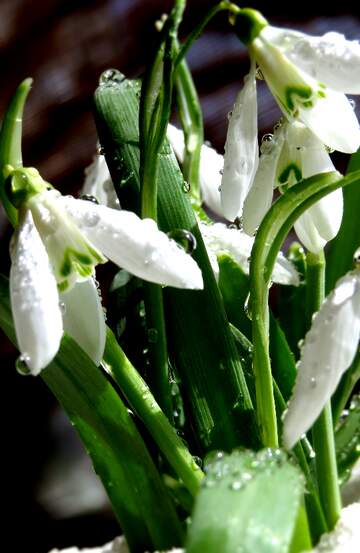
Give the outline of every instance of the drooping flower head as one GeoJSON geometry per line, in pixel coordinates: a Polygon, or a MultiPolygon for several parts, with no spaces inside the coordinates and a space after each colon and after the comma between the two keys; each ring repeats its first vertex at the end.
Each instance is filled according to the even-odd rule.
{"type": "Polygon", "coordinates": [[[86,200],[76,200],[70,196],[64,197],[43,180],[35,168],[5,168],[11,183],[10,196],[14,205],[19,209],[19,224],[12,241],[11,253],[12,263],[10,274],[10,294],[16,334],[23,360],[34,375],[38,373],[56,356],[64,328],[83,347],[96,363],[100,363],[105,343],[105,323],[100,301],[93,278],[95,265],[111,260],[135,275],[150,281],[181,288],[199,289],[203,287],[201,272],[194,260],[168,236],[159,230],[152,219],[142,220],[132,212],[115,210],[86,200]]]}
{"type": "Polygon", "coordinates": [[[336,389],[341,377],[351,364],[358,349],[360,334],[360,266],[348,273],[338,281],[333,292],[326,298],[318,313],[314,316],[311,327],[305,338],[301,348],[301,354],[295,386],[284,419],[283,437],[284,445],[290,449],[313,424],[336,389]]]}
{"type": "MultiPolygon", "coordinates": [[[[274,135],[262,142],[259,166],[252,186],[245,201],[242,216],[244,230],[249,234],[253,235],[271,205],[274,188],[279,188],[282,193],[301,180],[322,173],[336,171],[326,147],[318,139],[306,126],[298,122],[291,123],[284,121],[275,129],[274,135]]],[[[306,248],[315,253],[320,252],[328,241],[335,237],[340,227],[343,210],[343,203],[342,190],[338,189],[320,200],[299,217],[294,226],[297,235],[306,248]]]]}
{"type": "Polygon", "coordinates": [[[347,153],[354,153],[360,145],[360,134],[359,125],[352,106],[344,93],[360,93],[360,49],[358,45],[344,40],[335,33],[328,34],[323,37],[309,37],[305,34],[286,29],[280,29],[269,25],[260,13],[251,9],[242,9],[235,21],[235,30],[242,41],[247,45],[251,58],[255,60],[273,95],[286,117],[291,121],[297,120],[303,123],[318,137],[321,142],[336,150],[347,153]],[[344,51],[351,62],[343,63],[344,51]]]}

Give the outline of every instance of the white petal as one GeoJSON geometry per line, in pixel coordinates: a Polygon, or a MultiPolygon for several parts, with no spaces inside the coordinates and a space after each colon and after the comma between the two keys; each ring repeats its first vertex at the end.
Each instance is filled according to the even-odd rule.
{"type": "Polygon", "coordinates": [[[102,204],[115,209],[119,209],[120,206],[110,174],[104,155],[96,155],[91,165],[86,168],[85,171],[86,178],[81,193],[83,195],[88,195],[93,196],[102,204]]]}
{"type": "Polygon", "coordinates": [[[204,202],[214,213],[224,218],[220,192],[222,175],[224,163],[224,159],[222,155],[218,154],[216,150],[204,144],[201,149],[200,172],[200,183],[201,195],[204,202]]]}
{"type": "MultiPolygon", "coordinates": [[[[254,240],[254,238],[249,236],[240,230],[228,228],[223,223],[217,223],[210,226],[200,222],[200,227],[207,249],[216,254],[224,252],[229,254],[240,266],[247,275],[249,272],[249,261],[254,240]]],[[[272,276],[272,281],[281,284],[291,284],[295,286],[299,284],[299,276],[293,264],[289,261],[281,253],[278,255],[272,276]]]]}
{"type": "Polygon", "coordinates": [[[56,281],[49,264],[47,253],[34,224],[30,211],[27,211],[16,233],[11,251],[12,263],[10,273],[10,295],[16,335],[20,351],[24,360],[34,376],[50,363],[58,351],[62,335],[62,320],[56,281]]]}
{"type": "Polygon", "coordinates": [[[284,420],[284,430],[283,439],[286,447],[290,448],[300,439],[301,435],[311,427],[334,392],[342,375],[349,367],[354,357],[358,347],[360,331],[360,275],[359,271],[354,271],[339,280],[333,293],[327,297],[320,310],[314,318],[311,328],[307,334],[302,348],[295,387],[284,420]]]}
{"type": "Polygon", "coordinates": [[[354,153],[360,145],[360,132],[358,120],[351,104],[345,95],[327,88],[325,91],[326,97],[317,99],[312,108],[299,107],[299,118],[319,139],[322,142],[331,148],[346,153],[354,153]]]}
{"type": "Polygon", "coordinates": [[[262,144],[261,149],[261,154],[257,171],[253,183],[245,200],[242,217],[242,222],[244,230],[248,235],[253,235],[270,207],[272,202],[278,160],[283,144],[283,136],[282,133],[278,136],[274,135],[272,142],[268,144],[262,144]]]}
{"type": "Polygon", "coordinates": [[[69,291],[61,295],[61,300],[63,303],[63,319],[64,329],[81,347],[94,362],[97,366],[100,364],[104,352],[106,335],[105,317],[98,291],[93,278],[90,278],[84,281],[79,282],[69,291]]]}
{"type": "Polygon", "coordinates": [[[176,156],[180,163],[183,163],[184,159],[185,149],[184,133],[183,133],[182,129],[179,129],[175,126],[169,123],[167,127],[167,137],[174,151],[176,156]]]}
{"type": "Polygon", "coordinates": [[[136,214],[124,210],[118,211],[99,205],[69,197],[63,197],[62,202],[70,216],[74,219],[93,245],[111,260],[120,267],[139,277],[149,281],[181,288],[199,289],[203,288],[202,274],[196,262],[182,249],[164,233],[159,230],[155,222],[150,219],[141,220],[136,214]]]}
{"type": "Polygon", "coordinates": [[[349,505],[341,510],[340,518],[336,524],[335,529],[329,533],[323,534],[317,547],[306,553],[356,553],[359,551],[360,535],[360,527],[359,523],[360,517],[360,503],[354,503],[349,505]]]}
{"type": "MultiPolygon", "coordinates": [[[[224,162],[223,156],[217,153],[216,150],[204,144],[201,149],[200,168],[200,185],[202,200],[215,214],[223,216],[223,212],[220,194],[221,178],[224,162]]],[[[180,163],[184,161],[184,138],[183,131],[170,124],[167,129],[167,137],[171,144],[180,163]]]]}
{"type": "Polygon", "coordinates": [[[330,32],[320,37],[316,37],[305,35],[301,36],[286,47],[286,53],[293,63],[317,80],[323,82],[329,87],[336,91],[343,92],[350,94],[360,94],[360,45],[358,41],[348,41],[343,35],[336,32],[330,32]]]}
{"type": "Polygon", "coordinates": [[[258,164],[257,98],[256,93],[255,63],[245,80],[244,85],[237,97],[229,123],[225,147],[224,164],[221,186],[221,200],[224,214],[227,219],[232,220],[241,215],[246,196],[253,181],[258,164]]]}
{"type": "Polygon", "coordinates": [[[300,240],[308,249],[314,253],[320,252],[328,241],[334,238],[337,234],[340,228],[343,214],[343,198],[342,189],[338,189],[320,200],[307,210],[304,214],[299,217],[294,226],[296,232],[300,240]]]}

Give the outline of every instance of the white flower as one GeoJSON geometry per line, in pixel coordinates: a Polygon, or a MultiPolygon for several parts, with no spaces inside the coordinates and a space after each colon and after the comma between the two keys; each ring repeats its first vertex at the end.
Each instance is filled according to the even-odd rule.
{"type": "Polygon", "coordinates": [[[232,220],[241,215],[244,201],[253,181],[258,165],[258,141],[257,118],[257,106],[255,64],[253,64],[250,72],[245,78],[245,83],[236,100],[229,122],[225,146],[224,165],[221,186],[221,199],[224,215],[228,220],[232,220]]]}
{"type": "Polygon", "coordinates": [[[311,550],[312,551],[307,550],[307,553],[358,553],[360,541],[360,527],[359,523],[360,517],[360,503],[354,503],[341,510],[340,518],[332,532],[323,534],[317,547],[311,550]]]}
{"type": "MultiPolygon", "coordinates": [[[[279,187],[283,192],[297,182],[317,174],[336,170],[325,147],[310,130],[299,122],[289,123],[285,122],[274,133],[273,140],[262,142],[259,167],[252,187],[245,201],[242,221],[245,232],[253,234],[270,206],[273,193],[273,187],[279,187]]],[[[299,217],[294,226],[297,234],[302,243],[313,253],[321,252],[327,242],[336,236],[341,224],[343,209],[343,201],[342,190],[338,189],[320,200],[299,217]]]]}
{"type": "MultiPolygon", "coordinates": [[[[200,189],[203,202],[216,214],[223,216],[220,193],[221,178],[224,162],[224,158],[213,149],[206,144],[203,144],[201,149],[200,164],[200,189]]],[[[185,148],[183,131],[170,124],[167,129],[167,137],[173,148],[177,158],[181,164],[184,159],[184,154],[185,148]]]]}
{"type": "Polygon", "coordinates": [[[104,155],[100,154],[95,156],[93,162],[85,170],[86,178],[82,190],[82,195],[93,197],[97,199],[99,203],[115,209],[119,209],[120,205],[104,155]]]}
{"type": "Polygon", "coordinates": [[[111,542],[99,547],[91,548],[82,548],[72,547],[60,550],[56,549],[52,549],[49,553],[129,553],[129,549],[125,539],[123,536],[116,538],[111,542]]]}
{"type": "Polygon", "coordinates": [[[283,440],[286,447],[290,449],[313,424],[336,389],[342,375],[349,367],[353,360],[358,348],[360,332],[360,270],[358,269],[347,274],[339,280],[333,292],[328,296],[315,316],[301,348],[301,354],[295,386],[284,419],[283,440]]]}
{"type": "MultiPolygon", "coordinates": [[[[254,238],[249,236],[236,228],[227,228],[223,223],[207,224],[200,222],[199,226],[207,249],[210,254],[210,257],[215,274],[218,272],[214,266],[214,255],[224,253],[228,253],[241,267],[246,274],[249,274],[249,261],[254,240],[254,238]]],[[[298,286],[299,282],[299,276],[293,264],[280,252],[277,257],[272,276],[272,281],[281,284],[298,286]]]]}
{"type": "Polygon", "coordinates": [[[13,239],[11,248],[12,264],[10,274],[10,294],[16,334],[22,358],[33,374],[38,374],[56,355],[64,329],[70,333],[98,364],[102,356],[105,339],[104,317],[96,288],[92,278],[95,266],[109,259],[131,273],[146,280],[176,287],[198,289],[203,287],[201,272],[195,261],[171,239],[157,228],[156,223],[150,219],[141,220],[136,214],[126,211],[119,211],[84,200],[76,200],[70,196],[62,197],[58,191],[50,190],[34,168],[12,170],[13,190],[18,194],[24,194],[24,178],[27,182],[26,198],[21,200],[19,212],[20,222],[13,239]]]}
{"type": "MultiPolygon", "coordinates": [[[[329,33],[323,37],[312,37],[290,30],[273,27],[262,23],[249,39],[248,46],[251,57],[255,59],[273,95],[288,119],[301,121],[326,145],[336,150],[347,153],[354,153],[360,145],[360,131],[358,122],[351,104],[344,93],[360,93],[360,49],[357,43],[349,42],[336,33],[329,33]]],[[[255,30],[257,15],[253,10],[249,10],[249,16],[255,30]]]]}

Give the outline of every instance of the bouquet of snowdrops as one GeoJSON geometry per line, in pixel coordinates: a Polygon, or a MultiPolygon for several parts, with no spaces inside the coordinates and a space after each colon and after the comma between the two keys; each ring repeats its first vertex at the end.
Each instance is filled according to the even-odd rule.
{"type": "Polygon", "coordinates": [[[224,1],[213,7],[182,45],[177,37],[186,1],[176,0],[170,14],[158,22],[158,46],[141,82],[128,79],[115,68],[102,73],[95,95],[95,118],[101,147],[87,175],[82,197],[63,196],[32,167],[23,167],[21,152],[22,115],[31,80],[20,83],[3,118],[0,140],[0,200],[15,231],[10,246],[12,263],[9,277],[0,278],[0,325],[20,351],[16,369],[23,374],[41,375],[73,423],[105,488],[124,536],[95,551],[139,553],[183,547],[189,553],[278,553],[312,551],[354,552],[360,550],[359,502],[342,508],[341,493],[360,454],[360,404],[353,390],[360,376],[359,345],[360,321],[360,227],[357,214],[360,206],[360,129],[352,104],[345,94],[360,94],[360,45],[332,32],[319,38],[271,26],[259,12],[224,1]],[[201,109],[185,55],[210,19],[221,11],[229,13],[229,27],[249,49],[250,69],[229,118],[224,157],[204,143],[201,109]],[[264,79],[284,115],[258,145],[256,79],[264,79]],[[95,276],[95,265],[111,261],[119,268],[107,293],[107,317],[95,276]],[[336,171],[329,154],[334,150],[352,155],[346,177],[336,171]],[[284,254],[280,249],[293,226],[298,239],[284,254]],[[179,111],[182,130],[168,124],[174,103],[179,111]],[[276,300],[269,306],[269,288],[276,290],[276,300]]]}

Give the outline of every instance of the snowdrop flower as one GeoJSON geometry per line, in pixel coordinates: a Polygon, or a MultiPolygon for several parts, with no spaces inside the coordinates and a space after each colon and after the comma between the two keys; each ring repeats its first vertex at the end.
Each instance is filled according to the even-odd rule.
{"type": "Polygon", "coordinates": [[[326,145],[336,150],[347,153],[354,153],[360,145],[360,131],[358,122],[351,104],[344,93],[360,93],[360,51],[358,44],[346,41],[341,35],[329,33],[323,37],[308,37],[304,34],[286,29],[280,29],[269,25],[260,13],[251,9],[243,9],[236,19],[235,28],[241,40],[248,46],[251,58],[256,61],[275,99],[288,119],[301,121],[326,145]],[[345,53],[346,60],[342,59],[345,53]]]}
{"type": "Polygon", "coordinates": [[[296,382],[284,419],[283,437],[284,445],[290,449],[313,424],[336,389],[341,377],[351,364],[358,349],[360,333],[360,269],[357,268],[340,279],[332,293],[326,298],[319,311],[313,318],[312,326],[306,336],[302,346],[296,382]]]}
{"type": "Polygon", "coordinates": [[[116,538],[112,541],[100,547],[80,549],[76,547],[72,547],[60,550],[56,549],[52,549],[49,553],[129,553],[129,549],[125,539],[123,536],[116,538]]]}
{"type": "MultiPolygon", "coordinates": [[[[220,193],[221,177],[223,169],[224,161],[223,157],[207,144],[203,144],[201,149],[200,164],[200,189],[203,202],[216,214],[223,216],[220,193]]],[[[173,125],[169,124],[167,130],[167,137],[173,148],[177,158],[181,164],[184,159],[184,153],[185,147],[183,130],[177,128],[173,125]]]]}
{"type": "Polygon", "coordinates": [[[360,503],[354,503],[341,510],[340,517],[333,531],[329,533],[323,534],[317,547],[311,551],[307,550],[307,553],[355,553],[359,550],[360,536],[360,528],[359,524],[360,510],[360,503]]]}
{"type": "MultiPolygon", "coordinates": [[[[214,269],[214,255],[222,253],[228,253],[241,267],[246,274],[249,274],[249,261],[254,240],[254,238],[249,236],[240,230],[235,228],[228,228],[223,223],[207,224],[200,222],[199,226],[214,269]]],[[[280,252],[278,255],[272,275],[272,280],[276,283],[295,286],[299,285],[299,276],[293,264],[280,252]]],[[[215,275],[218,273],[215,266],[215,275]]]]}
{"type": "Polygon", "coordinates": [[[201,271],[194,260],[172,240],[157,228],[156,223],[150,219],[142,220],[132,212],[116,210],[84,200],[76,200],[70,196],[64,197],[45,182],[36,169],[30,168],[15,169],[8,167],[13,202],[19,209],[19,225],[13,238],[11,250],[12,264],[10,274],[10,296],[17,340],[23,361],[34,375],[51,362],[58,350],[64,329],[70,333],[97,364],[101,361],[105,340],[105,324],[100,300],[92,278],[96,264],[111,260],[131,273],[146,280],[181,288],[199,289],[203,287],[201,271]]]}
{"type": "Polygon", "coordinates": [[[104,155],[100,154],[95,156],[93,162],[85,170],[85,181],[82,190],[82,195],[96,198],[99,203],[115,209],[119,209],[120,205],[104,155]]]}
{"type": "MultiPolygon", "coordinates": [[[[254,233],[272,203],[273,188],[278,186],[282,192],[301,180],[317,174],[336,170],[325,147],[310,130],[298,122],[290,123],[284,122],[275,132],[272,140],[263,142],[261,146],[262,153],[254,183],[245,201],[242,221],[245,231],[250,234],[254,233]]],[[[299,239],[307,248],[314,253],[320,252],[328,241],[335,237],[341,225],[343,209],[343,201],[342,190],[338,189],[320,200],[299,217],[294,226],[299,239]]]]}
{"type": "Polygon", "coordinates": [[[224,165],[221,186],[221,199],[224,216],[229,220],[233,220],[241,214],[245,198],[252,184],[258,165],[258,145],[257,112],[256,80],[255,76],[256,68],[253,62],[250,72],[245,78],[245,83],[236,100],[229,122],[225,146],[224,165]]]}

